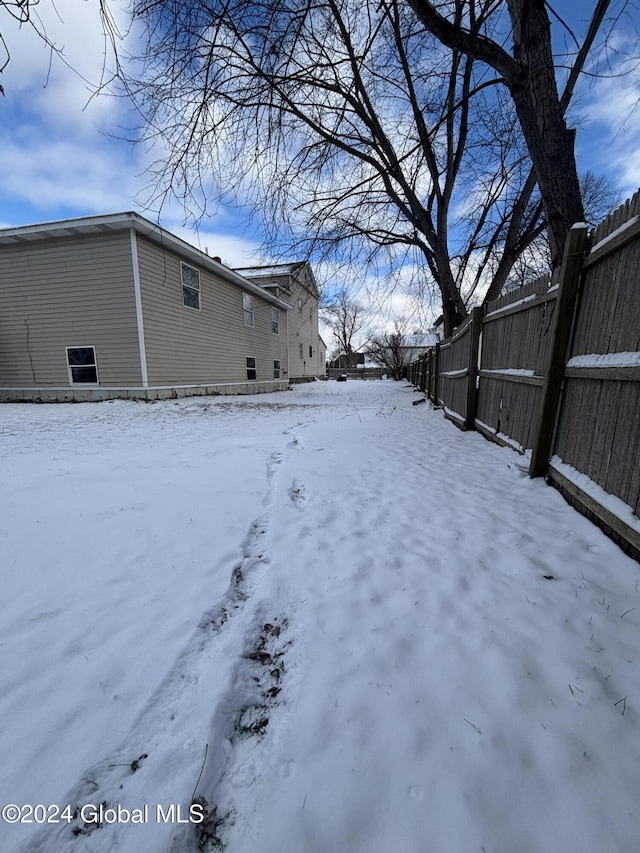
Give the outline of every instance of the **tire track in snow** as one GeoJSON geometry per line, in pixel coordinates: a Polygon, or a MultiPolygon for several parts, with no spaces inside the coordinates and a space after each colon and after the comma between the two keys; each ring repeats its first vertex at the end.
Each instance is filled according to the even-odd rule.
{"type": "MultiPolygon", "coordinates": [[[[278,640],[288,624],[287,616],[281,614],[269,620],[259,604],[257,617],[245,612],[270,564],[266,542],[271,524],[278,470],[282,461],[282,452],[274,451],[268,455],[266,462],[267,489],[262,502],[266,511],[252,522],[240,546],[241,558],[233,565],[229,585],[221,601],[205,613],[187,646],[147,704],[122,746],[88,771],[64,801],[70,804],[73,819],[51,829],[46,827],[21,847],[21,853],[109,853],[116,849],[138,850],[139,846],[127,833],[141,828],[127,824],[82,820],[81,808],[87,804],[99,804],[105,808],[137,808],[151,800],[145,783],[145,769],[152,764],[163,766],[169,783],[179,764],[185,770],[184,754],[194,746],[194,739],[187,738],[191,708],[203,702],[201,682],[207,683],[210,662],[220,658],[221,678],[229,679],[229,658],[236,660],[231,673],[231,684],[217,701],[209,758],[215,757],[215,773],[221,776],[232,754],[231,745],[244,735],[257,736],[266,726],[264,712],[275,701],[284,669],[282,658],[285,640],[278,640]]],[[[197,850],[192,829],[186,834],[183,827],[170,841],[172,852],[197,850]]],[[[208,810],[208,820],[198,838],[209,843],[215,836],[216,812],[208,810]]],[[[169,839],[158,835],[159,848],[154,847],[150,835],[154,825],[148,822],[145,826],[145,846],[150,842],[149,850],[165,849],[169,839]]],[[[182,802],[182,815],[188,815],[190,802],[182,802]]],[[[201,845],[199,849],[212,850],[217,847],[201,845]]],[[[180,798],[192,791],[182,788],[180,798]]],[[[175,792],[167,802],[176,802],[175,792]]]]}
{"type": "MultiPolygon", "coordinates": [[[[201,825],[178,830],[168,853],[214,853],[225,850],[236,833],[247,839],[252,833],[250,815],[247,811],[247,790],[264,781],[264,769],[272,764],[269,756],[278,738],[273,725],[282,734],[282,713],[293,688],[290,671],[290,649],[294,642],[291,629],[296,607],[281,587],[274,596],[258,603],[252,623],[245,632],[244,652],[236,662],[226,691],[217,704],[212,720],[207,753],[194,801],[205,810],[206,819],[201,825]]],[[[292,507],[303,513],[308,502],[305,486],[295,478],[286,493],[292,507]]],[[[304,446],[299,437],[295,436],[287,445],[287,450],[300,451],[304,446]]],[[[276,491],[273,487],[266,498],[270,512],[276,502],[276,491]]],[[[272,477],[276,470],[273,464],[269,468],[272,477]]]]}
{"type": "Polygon", "coordinates": [[[242,803],[244,791],[255,783],[265,762],[263,741],[281,702],[279,695],[286,684],[288,671],[287,652],[293,641],[290,637],[288,610],[271,601],[259,604],[251,625],[245,633],[244,651],[234,665],[227,689],[218,702],[212,720],[207,754],[193,801],[202,808],[205,816],[204,822],[193,827],[179,828],[174,835],[169,853],[211,853],[225,849],[230,834],[238,823],[243,824],[242,803]]]}
{"type": "MultiPolygon", "coordinates": [[[[264,767],[270,763],[267,754],[273,745],[268,737],[273,731],[272,721],[282,703],[281,691],[290,688],[288,651],[294,642],[290,628],[295,608],[291,601],[283,601],[283,593],[280,589],[275,597],[258,602],[252,623],[245,633],[245,650],[234,666],[227,690],[218,702],[211,724],[209,747],[194,801],[205,810],[206,819],[201,825],[176,831],[169,853],[213,853],[224,850],[235,832],[240,832],[244,837],[251,834],[250,822],[243,808],[246,804],[246,790],[254,785],[263,774],[264,767]]],[[[294,478],[287,494],[291,505],[303,512],[308,501],[304,485],[294,478]]],[[[264,500],[270,513],[276,502],[275,482],[264,500]]],[[[300,451],[304,446],[299,437],[294,436],[287,446],[288,451],[300,451]]],[[[272,478],[276,470],[272,457],[268,469],[268,476],[272,478]]],[[[282,460],[281,455],[277,460],[278,466],[282,460]]]]}

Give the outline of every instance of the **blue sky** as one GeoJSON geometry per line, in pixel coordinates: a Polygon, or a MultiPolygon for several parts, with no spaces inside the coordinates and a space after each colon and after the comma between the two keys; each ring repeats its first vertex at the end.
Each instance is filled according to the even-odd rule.
{"type": "MultiPolygon", "coordinates": [[[[50,65],[50,51],[26,28],[18,32],[5,11],[0,11],[0,27],[12,52],[11,60],[0,79],[6,94],[0,101],[0,227],[133,209],[155,218],[142,208],[151,157],[142,146],[133,147],[117,138],[132,121],[122,100],[106,97],[90,98],[90,88],[84,80],[99,81],[105,47],[98,16],[98,0],[56,0],[57,16],[49,0],[44,0],[37,8],[53,41],[60,46],[71,69],[55,57],[50,65]]],[[[631,109],[640,95],[640,76],[634,80],[600,79],[583,88],[574,115],[580,118],[576,149],[580,172],[589,169],[612,179],[624,199],[640,186],[640,111],[631,109]]],[[[177,204],[162,208],[162,225],[234,266],[255,263],[259,241],[234,209],[221,209],[213,222],[202,225],[198,234],[182,225],[183,215],[177,204]]],[[[585,27],[575,10],[583,4],[558,1],[554,6],[581,34],[585,27]]]]}

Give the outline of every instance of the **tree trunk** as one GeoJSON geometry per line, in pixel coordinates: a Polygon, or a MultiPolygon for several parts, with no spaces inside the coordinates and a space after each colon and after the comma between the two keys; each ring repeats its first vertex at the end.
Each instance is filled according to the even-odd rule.
{"type": "Polygon", "coordinates": [[[506,0],[513,28],[513,54],[520,72],[508,83],[540,187],[547,223],[553,267],[560,265],[567,236],[574,223],[584,220],[584,214],[574,152],[575,132],[567,128],[557,89],[551,45],[551,30],[545,0],[506,0]]]}

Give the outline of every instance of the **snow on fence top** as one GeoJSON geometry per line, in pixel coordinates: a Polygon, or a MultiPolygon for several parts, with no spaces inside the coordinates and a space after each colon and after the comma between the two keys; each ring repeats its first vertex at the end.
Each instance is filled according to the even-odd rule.
{"type": "Polygon", "coordinates": [[[617,208],[595,228],[592,237],[592,245],[595,246],[606,238],[634,217],[640,215],[640,188],[633,196],[617,208]]]}

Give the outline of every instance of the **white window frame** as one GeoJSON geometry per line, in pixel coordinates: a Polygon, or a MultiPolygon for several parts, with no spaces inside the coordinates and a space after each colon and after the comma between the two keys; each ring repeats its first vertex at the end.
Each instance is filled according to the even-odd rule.
{"type": "Polygon", "coordinates": [[[299,358],[302,359],[304,358],[304,346],[302,342],[300,342],[299,345],[299,358]]]}
{"type": "Polygon", "coordinates": [[[273,360],[273,379],[281,379],[281,364],[280,360],[273,360]]]}
{"type": "Polygon", "coordinates": [[[279,334],[279,309],[272,307],[272,332],[275,334],[279,334]]]}
{"type": "Polygon", "coordinates": [[[247,381],[257,381],[257,361],[255,357],[246,357],[246,369],[247,381]],[[248,375],[251,370],[255,374],[252,378],[248,375]],[[253,361],[253,367],[250,367],[249,361],[253,361]]]}
{"type": "Polygon", "coordinates": [[[66,359],[69,381],[70,385],[86,385],[94,386],[99,384],[99,378],[97,362],[96,349],[94,345],[75,345],[66,347],[66,359]],[[70,350],[77,350],[80,349],[93,350],[93,364],[77,365],[71,365],[69,362],[69,354],[70,350]],[[90,367],[95,368],[96,377],[95,381],[84,382],[74,381],[73,374],[74,368],[78,368],[80,367],[90,367]]]}
{"type": "Polygon", "coordinates": [[[303,313],[303,304],[302,299],[298,299],[298,312],[301,316],[303,313]]]}
{"type": "Polygon", "coordinates": [[[191,310],[201,310],[201,292],[200,271],[196,268],[181,261],[181,265],[182,302],[183,306],[191,310]],[[197,286],[192,282],[185,282],[185,269],[195,273],[197,277],[197,286]],[[185,293],[195,294],[197,297],[197,306],[188,304],[185,301],[185,293]]]}
{"type": "Polygon", "coordinates": [[[254,299],[252,295],[245,292],[242,293],[243,304],[243,322],[246,327],[254,327],[255,323],[254,308],[254,299]]]}

